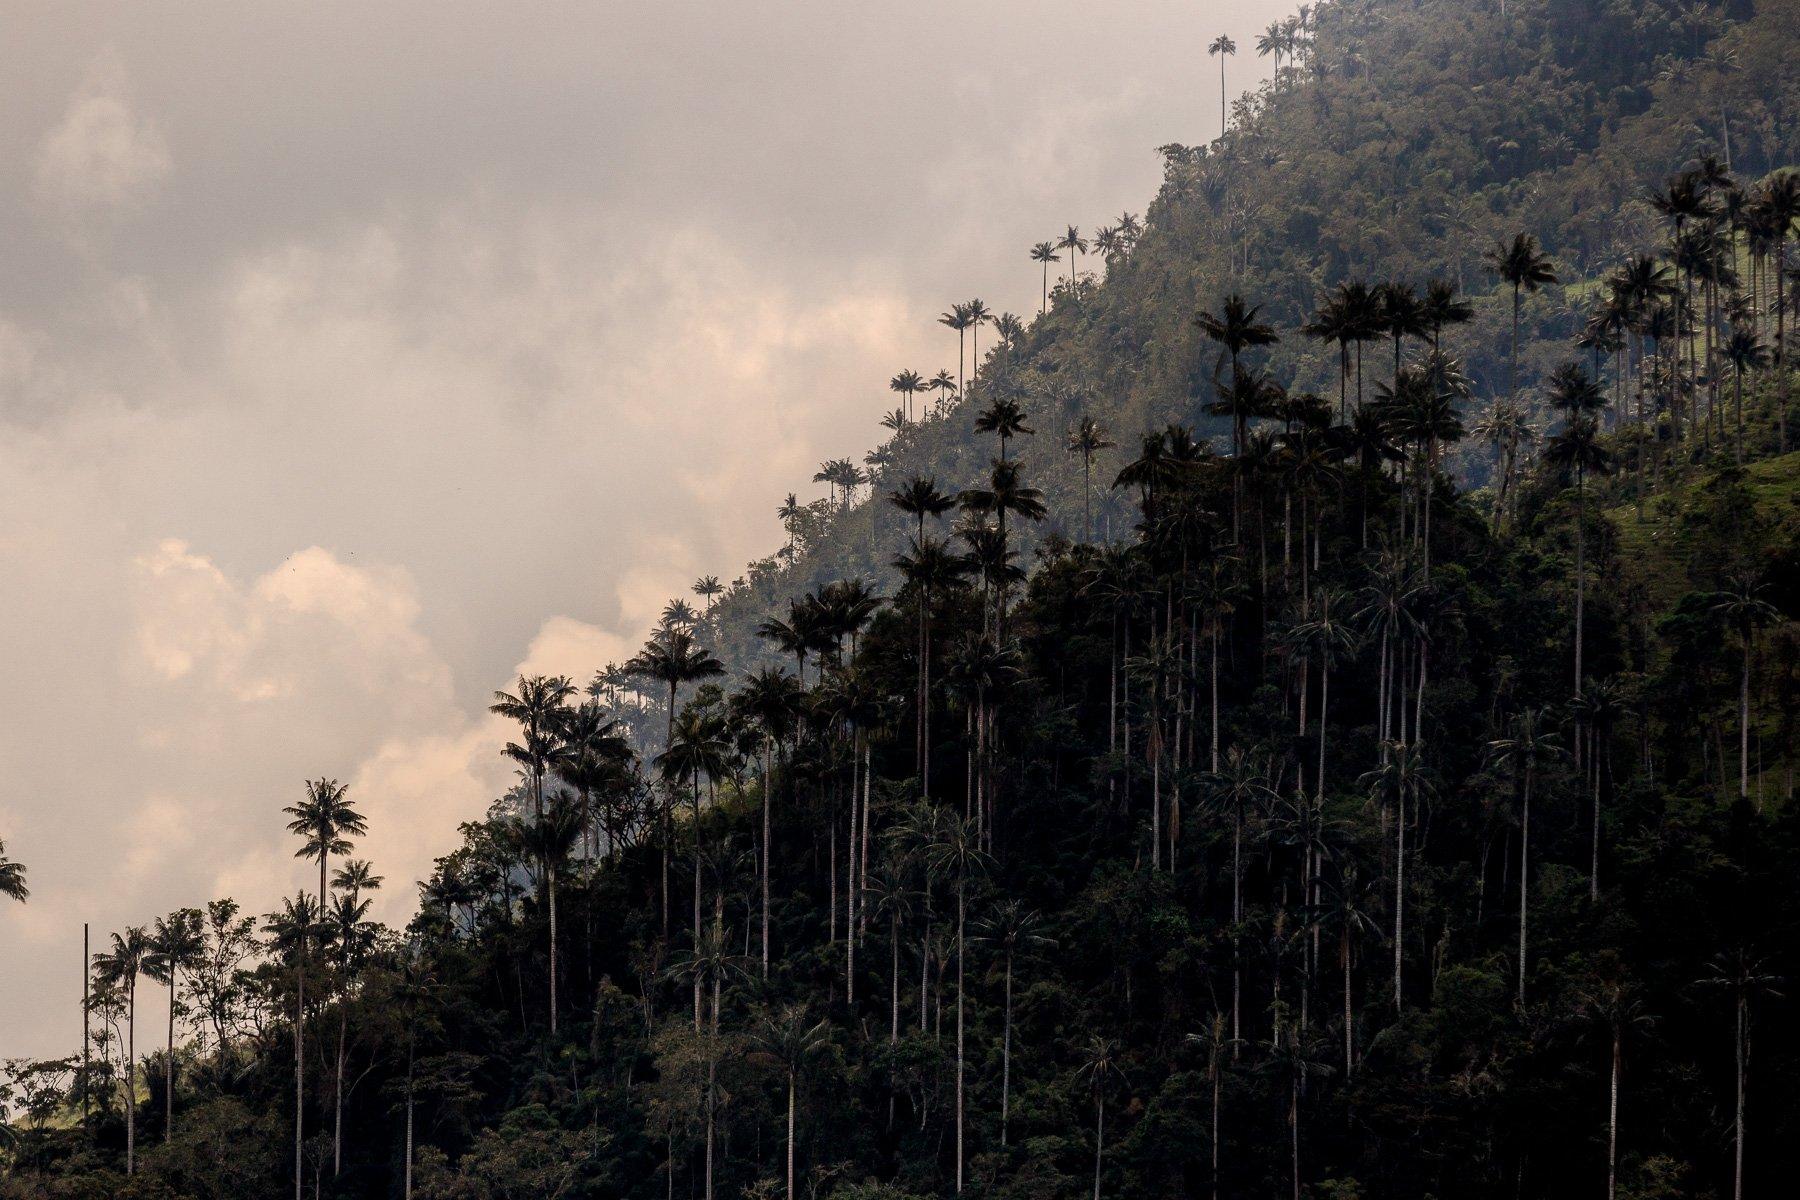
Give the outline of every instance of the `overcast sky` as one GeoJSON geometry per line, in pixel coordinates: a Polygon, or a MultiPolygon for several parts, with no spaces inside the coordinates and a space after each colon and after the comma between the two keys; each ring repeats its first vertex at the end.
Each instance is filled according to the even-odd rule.
{"type": "Polygon", "coordinates": [[[1244,48],[1228,67],[1232,92],[1269,69],[1250,52],[1254,32],[1292,7],[1276,0],[698,3],[85,3],[4,1],[9,59],[0,86],[0,649],[0,840],[30,869],[31,903],[0,907],[0,1057],[78,1048],[81,922],[95,936],[227,893],[260,913],[307,881],[279,813],[314,775],[346,779],[374,827],[361,849],[389,879],[385,917],[404,920],[416,880],[510,779],[484,700],[521,670],[587,673],[633,649],[664,601],[706,571],[728,577],[780,540],[774,507],[823,460],[869,447],[895,370],[954,367],[954,339],[932,317],[969,296],[1026,315],[1038,300],[1030,243],[1144,209],[1160,177],[1156,145],[1216,135],[1220,80],[1205,44],[1223,30],[1244,48]]]}

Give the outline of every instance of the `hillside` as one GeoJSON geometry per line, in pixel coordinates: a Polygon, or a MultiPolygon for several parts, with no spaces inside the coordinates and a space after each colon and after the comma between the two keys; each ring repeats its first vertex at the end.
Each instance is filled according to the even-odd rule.
{"type": "MultiPolygon", "coordinates": [[[[1054,282],[1050,309],[1009,346],[984,336],[979,383],[873,450],[873,488],[842,510],[821,500],[794,522],[800,553],[753,562],[715,607],[720,649],[735,666],[766,660],[752,629],[791,598],[834,579],[866,574],[893,586],[886,547],[905,520],[882,501],[894,485],[918,473],[951,493],[979,479],[995,447],[973,429],[977,415],[996,394],[1020,397],[1036,434],[1013,444],[1051,511],[1041,531],[1081,535],[1082,465],[1065,450],[1066,435],[1083,414],[1095,418],[1116,446],[1094,457],[1098,528],[1123,533],[1132,521],[1127,501],[1107,487],[1144,432],[1177,421],[1217,441],[1230,424],[1209,415],[1220,355],[1194,325],[1195,314],[1239,292],[1289,335],[1266,355],[1267,371],[1295,392],[1338,393],[1336,347],[1296,334],[1326,293],[1343,281],[1455,282],[1475,311],[1446,341],[1474,383],[1474,405],[1486,405],[1506,388],[1511,304],[1506,288],[1483,268],[1482,254],[1495,240],[1530,230],[1554,261],[1561,284],[1524,296],[1519,385],[1529,395],[1567,351],[1597,278],[1628,255],[1652,250],[1661,234],[1649,191],[1707,154],[1729,159],[1738,175],[1753,179],[1800,160],[1800,65],[1792,52],[1800,7],[1794,0],[1694,9],[1669,1],[1582,0],[1496,5],[1453,0],[1321,4],[1305,63],[1236,103],[1230,135],[1212,146],[1164,146],[1165,184],[1145,211],[1137,245],[1099,265],[1087,254],[1077,286],[1054,282]]],[[[1468,443],[1451,460],[1465,484],[1485,481],[1491,453],[1468,443]]],[[[1385,379],[1387,355],[1379,341],[1364,350],[1367,387],[1385,379]]]]}
{"type": "Polygon", "coordinates": [[[256,918],[225,898],[123,931],[94,965],[92,1056],[0,1066],[0,1200],[226,1198],[931,1200],[1763,1198],[1793,1190],[1800,1062],[1800,808],[1792,793],[1800,688],[1800,436],[1791,259],[1800,225],[1798,0],[1717,11],[1638,3],[1345,2],[1318,8],[1274,87],[1245,101],[1222,144],[1165,148],[1169,173],[1134,242],[983,358],[979,383],[881,447],[876,487],[790,513],[793,551],[759,562],[700,616],[675,606],[639,655],[584,692],[565,678],[526,678],[496,700],[522,780],[438,862],[404,931],[367,920],[381,865],[356,862],[360,798],[322,779],[278,815],[320,866],[318,888],[256,918]],[[1324,343],[1306,333],[1322,296],[1353,280],[1459,283],[1470,309],[1407,322],[1324,343]],[[1084,414],[1105,426],[1089,492],[1065,431],[1084,414]],[[157,985],[181,1000],[166,1031],[139,1023],[135,989],[157,985]],[[1496,241],[1519,291],[1518,395],[1513,396],[1513,298],[1484,269],[1496,241]]]}

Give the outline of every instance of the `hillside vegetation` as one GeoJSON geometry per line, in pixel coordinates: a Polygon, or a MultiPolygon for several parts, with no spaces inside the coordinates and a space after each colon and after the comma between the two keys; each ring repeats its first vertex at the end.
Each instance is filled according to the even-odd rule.
{"type": "MultiPolygon", "coordinates": [[[[826,464],[824,501],[787,507],[790,542],[729,586],[709,578],[671,606],[641,653],[584,681],[527,677],[497,697],[521,780],[420,884],[420,914],[402,931],[368,921],[382,866],[355,859],[360,800],[332,779],[307,780],[281,814],[318,883],[262,917],[223,899],[115,933],[94,965],[91,1045],[63,1060],[5,1063],[0,1197],[835,1198],[1745,1198],[1790,1193],[1800,1106],[1787,1082],[1800,1068],[1800,806],[1792,802],[1800,669],[1800,481],[1792,354],[1800,5],[1343,0],[1268,31],[1283,68],[1210,147],[1165,147],[1166,183],[1145,214],[1104,228],[1102,265],[1073,230],[1021,265],[1070,272],[1031,322],[950,311],[981,368],[924,403],[908,390],[869,466],[826,464]],[[179,1019],[155,1031],[137,1021],[139,988],[167,990],[179,1019]]],[[[28,901],[25,869],[0,855],[0,893],[28,901]]]]}

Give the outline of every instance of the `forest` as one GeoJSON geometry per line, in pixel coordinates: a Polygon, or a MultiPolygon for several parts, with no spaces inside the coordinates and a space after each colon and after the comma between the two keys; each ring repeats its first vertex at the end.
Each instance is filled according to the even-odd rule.
{"type": "MultiPolygon", "coordinates": [[[[1147,210],[1019,247],[1041,306],[1025,318],[958,301],[938,317],[957,367],[899,370],[870,414],[876,449],[826,463],[780,510],[786,541],[728,583],[709,575],[672,600],[639,653],[580,678],[525,676],[493,696],[518,781],[419,882],[359,858],[360,797],[324,770],[267,817],[288,831],[310,883],[266,914],[224,897],[107,934],[93,947],[84,1043],[64,1058],[0,1063],[0,1198],[70,1198],[1008,1198],[1778,1197],[1800,1167],[1799,902],[1800,436],[1790,353],[1800,312],[1800,2],[1331,0],[1272,25],[1255,44],[1196,48],[1195,80],[1224,94],[1234,55],[1273,58],[1273,80],[1235,102],[1216,143],[1160,147],[1166,178],[1147,210]],[[377,894],[417,888],[417,915],[402,929],[370,919],[377,894]],[[164,1028],[139,1019],[150,990],[169,1000],[164,1028]]],[[[31,871],[0,848],[0,903],[30,903],[31,871]]]]}

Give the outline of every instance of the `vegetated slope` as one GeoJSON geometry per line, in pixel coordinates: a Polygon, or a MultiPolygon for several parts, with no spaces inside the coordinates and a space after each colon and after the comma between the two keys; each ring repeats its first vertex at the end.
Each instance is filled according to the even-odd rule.
{"type": "MultiPolygon", "coordinates": [[[[984,475],[996,444],[973,429],[977,413],[998,394],[1018,397],[1035,432],[1011,444],[1051,511],[1039,533],[1083,534],[1082,462],[1065,451],[1066,434],[1082,414],[1094,416],[1117,447],[1094,458],[1096,536],[1122,533],[1132,521],[1127,500],[1107,487],[1144,432],[1175,421],[1217,437],[1230,422],[1205,414],[1220,375],[1220,351],[1194,325],[1195,313],[1239,292],[1285,337],[1260,358],[1271,378],[1294,392],[1338,393],[1337,347],[1298,335],[1325,292],[1344,280],[1457,283],[1474,307],[1474,319],[1443,338],[1473,380],[1477,407],[1506,391],[1511,294],[1483,268],[1482,255],[1496,240],[1528,231],[1549,251],[1562,284],[1523,297],[1519,389],[1530,396],[1551,367],[1567,358],[1591,281],[1661,236],[1648,190],[1706,154],[1728,159],[1741,179],[1800,161],[1800,0],[1696,8],[1670,0],[1531,0],[1506,5],[1455,0],[1357,0],[1317,6],[1312,48],[1276,81],[1236,101],[1230,133],[1210,146],[1164,146],[1165,178],[1134,247],[1103,265],[1087,254],[1076,284],[1056,283],[1050,309],[1013,344],[995,346],[993,329],[983,331],[981,373],[966,398],[895,434],[870,455],[874,485],[849,506],[818,501],[789,521],[796,547],[751,564],[714,608],[719,651],[735,666],[768,659],[752,630],[791,597],[830,580],[861,575],[892,582],[888,561],[904,519],[882,500],[900,480],[922,473],[952,493],[984,475]]],[[[1360,352],[1368,391],[1391,374],[1391,348],[1375,341],[1360,352]]],[[[1488,451],[1470,443],[1451,460],[1465,482],[1485,479],[1488,451]]],[[[911,365],[927,374],[941,364],[871,364],[872,378],[911,365]]],[[[1020,245],[1019,270],[1034,270],[1020,245]]],[[[945,330],[945,363],[956,335],[945,330]]]]}

